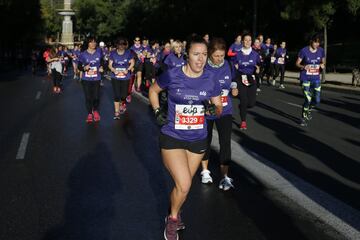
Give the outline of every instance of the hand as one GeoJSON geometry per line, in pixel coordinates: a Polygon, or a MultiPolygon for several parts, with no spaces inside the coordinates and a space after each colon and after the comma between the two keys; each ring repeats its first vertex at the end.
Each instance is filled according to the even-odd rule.
{"type": "Polygon", "coordinates": [[[321,69],[325,69],[325,64],[321,63],[320,66],[321,69]]]}
{"type": "Polygon", "coordinates": [[[89,64],[85,66],[84,69],[86,71],[88,71],[90,68],[90,64],[89,64]]]}
{"type": "Polygon", "coordinates": [[[127,69],[123,71],[123,74],[126,75],[128,74],[128,70],[127,69]]]}
{"type": "Polygon", "coordinates": [[[104,71],[103,67],[101,66],[100,65],[99,72],[101,73],[105,72],[104,71]]]}
{"type": "Polygon", "coordinates": [[[211,103],[210,103],[207,101],[203,101],[203,104],[205,108],[205,113],[208,115],[212,116],[216,116],[216,108],[215,104],[211,103]]]}
{"type": "Polygon", "coordinates": [[[304,68],[305,70],[309,70],[310,69],[310,65],[305,65],[304,68]]]}
{"type": "Polygon", "coordinates": [[[163,125],[167,123],[167,113],[160,108],[158,108],[154,110],[155,117],[158,125],[162,126],[163,125]]]}

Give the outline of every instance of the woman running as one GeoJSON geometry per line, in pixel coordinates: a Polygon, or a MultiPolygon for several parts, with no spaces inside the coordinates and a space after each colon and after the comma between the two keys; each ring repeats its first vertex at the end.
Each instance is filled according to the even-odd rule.
{"type": "Polygon", "coordinates": [[[59,93],[61,92],[62,82],[62,75],[63,67],[61,62],[61,58],[59,55],[57,48],[54,47],[50,49],[49,54],[46,60],[46,61],[49,65],[51,70],[51,74],[53,79],[53,92],[55,93],[59,93]]]}
{"type": "Polygon", "coordinates": [[[97,49],[97,43],[95,37],[89,37],[85,44],[86,50],[81,53],[79,57],[79,62],[78,66],[79,70],[83,72],[81,81],[82,83],[85,96],[85,101],[88,114],[86,122],[90,123],[94,121],[96,122],[100,121],[99,107],[100,101],[100,86],[101,74],[99,74],[103,72],[102,60],[103,61],[101,49],[97,49]]]}
{"type": "Polygon", "coordinates": [[[300,68],[300,80],[303,91],[305,101],[304,102],[302,111],[301,126],[307,126],[308,123],[312,118],[311,112],[314,107],[319,104],[320,100],[321,85],[320,74],[321,70],[325,68],[325,54],[323,48],[319,47],[320,43],[320,38],[317,34],[310,39],[310,45],[300,50],[296,64],[297,67],[300,68]]]}
{"type": "Polygon", "coordinates": [[[241,119],[240,130],[247,130],[246,114],[247,116],[247,109],[255,106],[256,100],[256,92],[257,88],[256,84],[255,75],[259,73],[260,58],[258,53],[252,49],[251,45],[252,43],[252,38],[250,34],[245,34],[243,37],[243,46],[241,51],[237,54],[236,58],[235,67],[240,75],[238,79],[238,86],[240,98],[240,115],[241,119]]]}
{"type": "Polygon", "coordinates": [[[205,112],[220,115],[222,111],[222,107],[220,95],[221,91],[220,86],[214,79],[214,74],[204,68],[207,58],[207,44],[200,36],[195,36],[188,42],[186,51],[188,55],[188,63],[182,67],[174,68],[167,71],[150,87],[149,96],[150,102],[154,111],[157,122],[166,124],[161,128],[160,141],[160,145],[163,162],[173,179],[175,184],[170,196],[170,212],[166,219],[166,226],[164,232],[164,238],[167,240],[178,240],[177,230],[184,228],[179,214],[191,187],[192,179],[199,166],[207,147],[207,127],[205,119],[205,112]],[[168,103],[167,120],[164,112],[160,109],[159,102],[159,93],[164,89],[168,89],[168,103]],[[211,100],[211,105],[207,102],[211,100]]]}
{"type": "Polygon", "coordinates": [[[202,178],[202,183],[212,183],[212,178],[208,169],[208,162],[210,155],[210,147],[212,139],[212,133],[214,124],[216,124],[216,128],[219,136],[220,152],[220,167],[222,178],[219,184],[219,188],[225,191],[229,190],[230,188],[234,188],[232,179],[228,177],[229,163],[231,159],[231,143],[232,121],[232,103],[229,92],[234,96],[238,95],[237,83],[232,81],[233,77],[234,77],[232,65],[225,59],[226,45],[225,41],[223,39],[215,38],[210,41],[209,48],[209,57],[205,68],[214,73],[214,80],[220,84],[221,88],[221,100],[223,108],[222,114],[218,117],[214,116],[206,116],[208,137],[208,147],[202,162],[202,170],[201,174],[202,178]]]}
{"type": "Polygon", "coordinates": [[[135,66],[135,61],[131,52],[127,50],[128,44],[127,39],[120,37],[116,42],[116,49],[110,53],[109,62],[109,68],[111,72],[111,80],[113,88],[114,94],[114,107],[115,111],[114,116],[114,120],[120,119],[120,115],[126,111],[126,98],[128,94],[129,83],[131,75],[130,74],[130,70],[135,66]]]}

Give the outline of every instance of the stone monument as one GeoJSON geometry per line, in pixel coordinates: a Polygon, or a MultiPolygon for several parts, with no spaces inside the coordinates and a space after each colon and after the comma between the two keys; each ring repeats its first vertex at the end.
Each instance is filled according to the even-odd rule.
{"type": "Polygon", "coordinates": [[[73,23],[71,19],[71,16],[75,15],[75,13],[71,8],[71,0],[64,0],[64,9],[60,9],[59,11],[59,15],[64,16],[64,19],[62,23],[62,27],[61,44],[68,46],[69,48],[73,48],[74,43],[73,30],[73,23]]]}

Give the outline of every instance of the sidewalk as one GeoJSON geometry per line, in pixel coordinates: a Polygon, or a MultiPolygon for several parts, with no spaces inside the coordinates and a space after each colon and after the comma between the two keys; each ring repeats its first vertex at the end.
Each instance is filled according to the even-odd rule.
{"type": "MultiPolygon", "coordinates": [[[[355,94],[360,94],[360,87],[356,87],[352,86],[352,74],[350,73],[327,73],[326,75],[326,79],[325,83],[322,83],[322,88],[328,90],[338,91],[343,92],[351,92],[355,94]]],[[[290,71],[286,71],[285,74],[285,84],[294,84],[299,85],[299,72],[290,71]]]]}

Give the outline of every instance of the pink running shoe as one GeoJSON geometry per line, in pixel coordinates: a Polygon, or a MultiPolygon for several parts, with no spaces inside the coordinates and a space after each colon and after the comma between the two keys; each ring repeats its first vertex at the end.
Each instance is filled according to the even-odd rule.
{"type": "Polygon", "coordinates": [[[92,114],[88,114],[87,119],[86,117],[86,122],[89,123],[93,122],[93,115],[92,114]]]}
{"type": "Polygon", "coordinates": [[[99,122],[101,118],[100,119],[100,115],[99,112],[95,110],[96,111],[93,111],[94,120],[95,122],[99,122]]]}
{"type": "Polygon", "coordinates": [[[242,121],[240,125],[240,130],[247,130],[247,126],[246,121],[242,121]]]}

